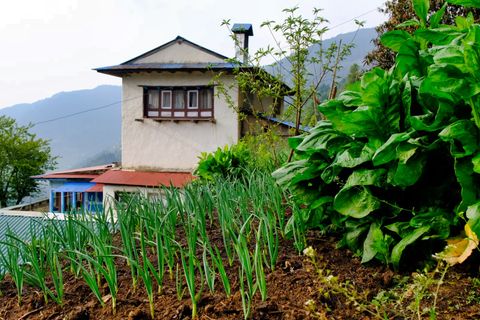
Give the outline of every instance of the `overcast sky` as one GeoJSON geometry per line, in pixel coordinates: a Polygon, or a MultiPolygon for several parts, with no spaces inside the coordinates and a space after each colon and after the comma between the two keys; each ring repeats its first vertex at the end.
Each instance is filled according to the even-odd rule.
{"type": "Polygon", "coordinates": [[[121,84],[120,79],[95,72],[91,68],[118,64],[171,40],[180,35],[191,41],[227,56],[234,56],[234,49],[226,28],[219,25],[227,18],[232,22],[253,23],[254,36],[250,41],[252,50],[271,44],[272,40],[266,28],[259,28],[262,22],[268,20],[281,21],[284,16],[282,9],[299,5],[301,14],[309,18],[314,7],[325,9],[321,14],[330,21],[331,30],[326,34],[326,38],[357,29],[355,23],[349,20],[362,15],[359,19],[366,21],[366,27],[374,27],[386,19],[376,10],[385,0],[245,0],[239,1],[219,0],[17,0],[11,1],[1,0],[0,20],[0,108],[19,103],[32,102],[48,97],[58,92],[90,88],[103,84],[121,84]]]}

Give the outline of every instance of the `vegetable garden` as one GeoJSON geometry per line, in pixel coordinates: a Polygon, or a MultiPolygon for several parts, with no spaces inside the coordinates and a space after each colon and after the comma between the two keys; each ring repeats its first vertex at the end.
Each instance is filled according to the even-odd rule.
{"type": "MultiPolygon", "coordinates": [[[[0,252],[1,296],[0,317],[8,319],[184,319],[188,318],[217,319],[478,319],[480,314],[480,282],[478,278],[478,235],[480,231],[480,28],[471,15],[457,18],[454,27],[439,24],[446,8],[429,15],[429,1],[413,0],[418,17],[398,27],[416,27],[413,35],[399,29],[383,35],[382,43],[397,53],[396,65],[390,70],[372,69],[336,99],[321,104],[318,109],[326,117],[307,133],[288,140],[294,151],[293,161],[271,173],[242,167],[256,166],[244,145],[220,149],[214,154],[202,156],[198,174],[202,178],[181,189],[161,187],[161,198],[154,200],[134,195],[113,206],[116,210],[95,215],[74,211],[63,220],[49,219],[32,224],[28,241],[11,231],[7,235],[0,252]]],[[[478,1],[454,0],[449,2],[480,8],[478,1]]]]}

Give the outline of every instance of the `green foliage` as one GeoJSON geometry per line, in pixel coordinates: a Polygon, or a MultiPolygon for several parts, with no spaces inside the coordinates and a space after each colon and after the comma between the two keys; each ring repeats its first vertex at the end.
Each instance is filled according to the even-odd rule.
{"type": "Polygon", "coordinates": [[[457,213],[470,209],[470,224],[477,226],[478,215],[474,215],[474,205],[480,201],[480,177],[478,170],[480,151],[480,91],[478,87],[480,64],[480,25],[475,23],[472,15],[457,18],[454,26],[439,25],[430,22],[439,17],[435,14],[428,16],[428,1],[414,0],[413,6],[422,24],[413,35],[400,31],[393,31],[382,36],[382,43],[397,52],[395,64],[389,71],[376,68],[364,74],[359,82],[335,99],[320,105],[319,110],[327,117],[309,132],[290,140],[290,145],[295,151],[296,160],[274,172],[277,182],[294,192],[301,203],[305,205],[304,221],[308,226],[325,228],[333,226],[343,232],[342,244],[362,254],[363,263],[375,258],[398,267],[405,248],[445,239],[462,231],[464,222],[457,213]]]}
{"type": "Polygon", "coordinates": [[[4,116],[0,116],[0,207],[4,207],[12,204],[19,204],[23,198],[38,190],[37,182],[30,177],[41,174],[48,170],[54,168],[55,161],[50,154],[50,149],[48,141],[37,138],[36,135],[29,132],[30,126],[21,126],[16,123],[14,119],[4,116]]]}
{"type": "Polygon", "coordinates": [[[286,161],[288,148],[284,139],[270,130],[266,132],[256,135],[247,135],[237,144],[230,146],[227,145],[222,148],[218,148],[215,152],[209,153],[203,152],[199,158],[200,159],[195,174],[204,180],[212,181],[217,178],[238,178],[243,175],[247,175],[250,170],[258,170],[264,172],[272,172],[286,161]]]}
{"type": "Polygon", "coordinates": [[[196,175],[203,179],[212,181],[216,178],[220,177],[225,178],[232,178],[239,177],[248,164],[250,154],[243,143],[239,143],[230,147],[227,145],[222,148],[218,148],[215,152],[211,153],[203,152],[199,158],[200,160],[197,168],[195,172],[196,175]]]}

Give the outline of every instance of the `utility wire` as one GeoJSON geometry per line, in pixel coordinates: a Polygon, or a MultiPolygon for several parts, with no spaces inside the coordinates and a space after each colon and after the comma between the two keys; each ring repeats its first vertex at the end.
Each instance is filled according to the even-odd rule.
{"type": "Polygon", "coordinates": [[[121,103],[124,102],[136,99],[137,99],[144,96],[142,95],[143,96],[139,96],[123,100],[118,101],[97,107],[92,108],[73,113],[58,117],[42,121],[37,122],[33,124],[32,123],[32,127],[37,125],[51,122],[68,118],[76,116],[82,114],[90,112],[107,108],[121,103]]]}
{"type": "Polygon", "coordinates": [[[378,10],[378,8],[374,8],[357,16],[345,21],[341,23],[328,28],[328,30],[330,30],[346,24],[357,19],[369,14],[373,12],[378,10]]]}

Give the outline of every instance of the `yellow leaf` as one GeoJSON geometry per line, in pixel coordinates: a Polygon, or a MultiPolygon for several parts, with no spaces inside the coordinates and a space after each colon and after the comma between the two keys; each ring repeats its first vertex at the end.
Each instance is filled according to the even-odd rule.
{"type": "Polygon", "coordinates": [[[435,258],[445,260],[449,265],[454,265],[458,263],[463,263],[471,254],[474,249],[478,246],[479,242],[477,235],[473,232],[467,223],[465,226],[465,238],[453,238],[447,240],[447,245],[443,251],[435,255],[435,258]]]}

